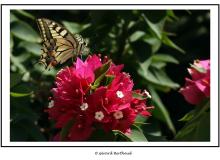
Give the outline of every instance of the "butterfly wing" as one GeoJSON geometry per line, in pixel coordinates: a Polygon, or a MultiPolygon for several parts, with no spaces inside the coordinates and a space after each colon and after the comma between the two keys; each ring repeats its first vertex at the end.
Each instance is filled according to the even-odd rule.
{"type": "Polygon", "coordinates": [[[43,52],[40,59],[40,62],[44,64],[47,69],[48,67],[49,66],[54,66],[59,63],[63,63],[69,59],[70,58],[74,56],[77,46],[77,39],[66,29],[59,24],[53,21],[48,19],[43,18],[41,19],[37,19],[37,23],[39,28],[41,37],[43,41],[43,49],[42,47],[43,52]]]}
{"type": "Polygon", "coordinates": [[[59,38],[60,39],[56,39],[56,46],[58,46],[56,52],[57,52],[56,55],[57,62],[58,60],[61,64],[68,60],[70,58],[74,56],[75,50],[76,47],[72,45],[75,45],[73,44],[69,41],[68,40],[59,38]]]}

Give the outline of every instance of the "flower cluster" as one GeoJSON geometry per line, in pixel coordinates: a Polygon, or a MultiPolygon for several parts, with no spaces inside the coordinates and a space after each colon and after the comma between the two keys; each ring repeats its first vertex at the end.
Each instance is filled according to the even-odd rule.
{"type": "Polygon", "coordinates": [[[190,66],[192,67],[188,69],[189,74],[191,75],[192,79],[186,78],[186,82],[184,87],[180,89],[180,93],[185,97],[186,101],[192,104],[198,104],[204,99],[208,97],[210,97],[210,60],[195,60],[193,65],[190,66]]]}
{"type": "Polygon", "coordinates": [[[88,56],[84,63],[81,59],[77,58],[76,63],[71,67],[67,67],[58,72],[57,74],[55,83],[56,87],[52,89],[53,96],[47,110],[51,119],[55,120],[55,127],[63,130],[63,128],[68,128],[67,134],[62,135],[59,132],[54,138],[54,140],[67,140],[74,141],[87,140],[96,129],[98,126],[106,132],[113,130],[119,130],[125,133],[129,132],[131,126],[134,122],[138,113],[144,116],[151,116],[150,112],[147,110],[151,108],[146,106],[146,101],[150,96],[147,91],[142,92],[139,90],[132,91],[133,86],[133,82],[130,78],[129,74],[121,72],[123,65],[116,65],[105,57],[102,61],[99,55],[88,56]]]}

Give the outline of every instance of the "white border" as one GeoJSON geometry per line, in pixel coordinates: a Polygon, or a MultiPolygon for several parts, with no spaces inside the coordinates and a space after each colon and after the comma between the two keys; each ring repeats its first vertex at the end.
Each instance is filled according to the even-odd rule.
{"type": "MultiPolygon", "coordinates": [[[[179,9],[183,10],[185,9],[190,10],[188,9],[199,10],[213,9],[216,8],[217,10],[217,6],[211,5],[204,5],[200,4],[194,5],[155,5],[147,4],[149,5],[141,5],[137,4],[131,5],[117,5],[113,4],[107,5],[102,4],[100,5],[93,5],[95,4],[89,5],[70,5],[66,4],[54,5],[41,5],[35,4],[37,5],[13,5],[3,6],[3,8],[12,9],[26,9],[45,10],[51,9],[58,10],[68,9],[71,10],[115,10],[122,9],[120,10],[133,9],[154,9],[158,10],[163,9],[179,9]]],[[[218,18],[216,17],[215,17],[216,19],[218,18]]]]}
{"type": "MultiPolygon", "coordinates": [[[[179,1],[173,0],[156,0],[152,1],[140,0],[133,1],[135,0],[110,0],[112,1],[105,0],[107,1],[99,0],[92,0],[94,1],[86,0],[75,1],[69,0],[64,0],[60,1],[56,0],[46,0],[48,1],[42,0],[34,1],[30,2],[30,0],[19,0],[19,5],[20,4],[31,4],[29,3],[36,4],[92,4],[90,3],[95,4],[174,4],[172,3],[177,4],[218,4],[219,2],[219,0],[208,0],[210,1],[204,0],[199,0],[201,1],[195,0],[177,0],[179,1]]],[[[17,4],[18,2],[17,0],[2,0],[1,2],[4,4],[17,4]]]]}
{"type": "Polygon", "coordinates": [[[2,83],[2,121],[2,145],[5,146],[217,146],[218,144],[218,106],[215,104],[218,104],[218,43],[219,45],[218,38],[218,6],[208,5],[204,6],[204,5],[166,5],[165,6],[159,5],[136,5],[132,6],[128,5],[123,6],[119,5],[119,6],[111,5],[107,6],[103,5],[94,6],[84,5],[57,5],[53,6],[31,5],[8,5],[2,7],[2,41],[2,60],[2,76],[3,74],[2,83]],[[211,142],[10,142],[10,98],[9,96],[10,86],[9,82],[10,74],[9,70],[10,66],[10,9],[34,9],[38,10],[47,9],[189,9],[199,9],[197,10],[210,9],[211,11],[211,22],[210,20],[211,28],[211,44],[210,48],[211,58],[211,98],[211,142]]]}

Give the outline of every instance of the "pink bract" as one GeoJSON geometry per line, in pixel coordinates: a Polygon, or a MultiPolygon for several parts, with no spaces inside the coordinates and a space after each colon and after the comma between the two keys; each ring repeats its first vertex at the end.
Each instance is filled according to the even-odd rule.
{"type": "Polygon", "coordinates": [[[180,89],[180,93],[183,95],[187,102],[191,103],[192,104],[198,104],[203,100],[208,97],[210,97],[210,60],[196,60],[193,65],[196,67],[189,68],[188,71],[192,78],[192,79],[185,78],[186,82],[184,87],[180,89]]]}

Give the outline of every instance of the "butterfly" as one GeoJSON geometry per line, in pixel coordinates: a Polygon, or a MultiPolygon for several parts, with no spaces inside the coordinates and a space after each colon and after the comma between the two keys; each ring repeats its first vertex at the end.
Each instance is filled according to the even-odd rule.
{"type": "Polygon", "coordinates": [[[69,59],[76,56],[83,54],[81,53],[87,54],[89,53],[88,42],[88,41],[84,39],[81,35],[77,34],[73,34],[61,25],[57,23],[54,21],[44,18],[39,18],[38,20],[37,18],[37,23],[43,43],[42,44],[43,46],[41,50],[43,51],[40,57],[39,63],[41,63],[46,67],[44,68],[49,70],[53,67],[60,63],[61,64],[65,62],[69,59]]]}

